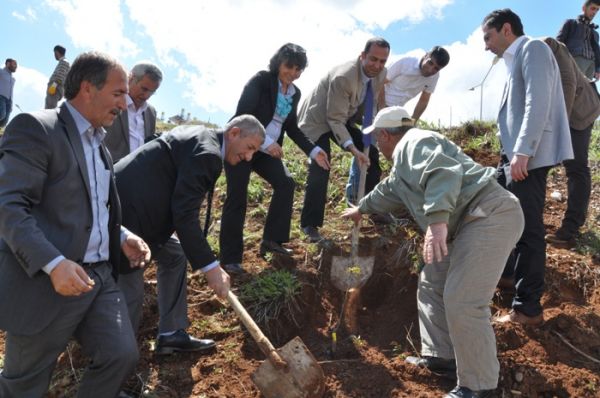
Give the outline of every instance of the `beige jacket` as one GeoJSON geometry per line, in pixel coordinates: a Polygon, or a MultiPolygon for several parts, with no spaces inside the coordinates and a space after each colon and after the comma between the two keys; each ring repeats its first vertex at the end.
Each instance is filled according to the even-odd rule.
{"type": "Polygon", "coordinates": [[[567,111],[570,127],[577,130],[583,130],[590,126],[600,114],[600,98],[594,87],[580,70],[564,44],[559,42],[553,38],[547,36],[544,40],[551,49],[556,59],[560,72],[567,111]]]}
{"type": "MultiPolygon", "coordinates": [[[[306,136],[314,142],[323,134],[332,131],[337,141],[340,145],[352,139],[346,127],[346,123],[352,118],[360,122],[362,114],[361,101],[364,88],[361,72],[362,67],[360,57],[356,60],[347,62],[332,69],[320,82],[304,101],[299,112],[299,126],[306,136]]],[[[385,77],[387,72],[385,68],[372,80],[374,99],[378,98],[380,90],[382,90],[385,77]]],[[[374,108],[376,105],[376,100],[374,100],[374,108]]]]}

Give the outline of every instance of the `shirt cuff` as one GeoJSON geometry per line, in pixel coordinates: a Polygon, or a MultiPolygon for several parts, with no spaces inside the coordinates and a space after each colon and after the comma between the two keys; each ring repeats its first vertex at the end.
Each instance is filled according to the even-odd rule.
{"type": "Polygon", "coordinates": [[[275,142],[272,138],[267,135],[266,136],[264,142],[260,147],[263,152],[266,152],[267,148],[275,142]]]}
{"type": "Polygon", "coordinates": [[[446,211],[437,211],[427,215],[428,224],[430,225],[435,223],[439,223],[443,222],[447,224],[449,223],[449,219],[450,213],[446,211]]]}
{"type": "Polygon", "coordinates": [[[53,270],[61,261],[65,259],[65,257],[61,255],[54,259],[41,269],[49,275],[53,270]]]}
{"type": "Polygon", "coordinates": [[[346,141],[342,144],[342,146],[345,150],[346,148],[347,150],[348,146],[353,144],[353,141],[351,139],[346,141]]]}
{"type": "Polygon", "coordinates": [[[210,264],[205,266],[200,269],[201,271],[201,272],[205,273],[219,266],[219,262],[216,260],[210,264]]]}
{"type": "Polygon", "coordinates": [[[315,158],[320,151],[324,151],[319,146],[315,146],[311,151],[309,155],[309,156],[311,159],[315,159],[315,158]]]}
{"type": "Polygon", "coordinates": [[[120,242],[122,246],[128,237],[132,235],[132,234],[128,229],[123,226],[121,226],[120,233],[120,242]]]}

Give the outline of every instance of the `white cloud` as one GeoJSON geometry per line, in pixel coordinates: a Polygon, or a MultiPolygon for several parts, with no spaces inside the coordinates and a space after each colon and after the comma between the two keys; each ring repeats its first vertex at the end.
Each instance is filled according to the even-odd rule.
{"type": "MultiPolygon", "coordinates": [[[[123,28],[124,24],[121,12],[121,0],[105,0],[101,1],[89,0],[46,0],[47,5],[61,13],[64,17],[65,32],[70,36],[75,46],[80,48],[104,51],[118,58],[126,56],[134,56],[139,53],[139,48],[135,43],[124,35],[123,28]]],[[[166,7],[170,6],[166,2],[166,7]]]]}
{"type": "Polygon", "coordinates": [[[17,19],[22,20],[20,21],[25,21],[26,19],[26,17],[22,14],[16,11],[14,11],[10,14],[17,19]]]}
{"type": "Polygon", "coordinates": [[[186,83],[187,91],[181,95],[198,106],[211,111],[233,112],[243,85],[256,71],[266,68],[269,58],[284,43],[290,41],[306,47],[309,60],[309,66],[297,83],[307,94],[329,68],[359,55],[366,40],[373,35],[372,31],[376,28],[385,29],[391,22],[402,19],[417,21],[429,16],[439,16],[441,9],[452,0],[416,0],[400,8],[396,2],[389,0],[320,1],[310,0],[301,2],[269,0],[206,1],[172,0],[168,2],[141,0],[124,0],[129,9],[129,16],[153,42],[157,56],[161,63],[179,68],[178,80],[186,83]]]}
{"type": "Polygon", "coordinates": [[[30,21],[37,21],[37,15],[34,9],[30,7],[27,7],[26,12],[26,13],[28,16],[30,21]]]}
{"type": "Polygon", "coordinates": [[[19,65],[14,75],[16,81],[14,88],[13,110],[11,114],[11,118],[22,111],[25,112],[30,112],[45,108],[44,107],[45,91],[47,86],[48,76],[36,70],[19,65]]]}

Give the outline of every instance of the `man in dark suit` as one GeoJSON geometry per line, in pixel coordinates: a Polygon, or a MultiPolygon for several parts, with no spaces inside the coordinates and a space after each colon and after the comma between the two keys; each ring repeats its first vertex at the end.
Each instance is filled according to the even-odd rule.
{"type": "MultiPolygon", "coordinates": [[[[223,160],[232,166],[243,160],[250,160],[265,139],[265,130],[257,119],[249,115],[242,115],[231,120],[220,133],[200,126],[180,126],[148,143],[124,158],[115,165],[117,185],[123,208],[123,225],[144,238],[155,253],[160,251],[175,232],[193,270],[201,270],[205,275],[209,286],[221,297],[225,297],[229,288],[229,276],[220,266],[206,240],[200,221],[200,207],[207,194],[212,191],[223,166],[223,160]]],[[[168,354],[179,351],[209,351],[215,346],[213,340],[199,340],[188,335],[184,330],[188,325],[187,313],[177,320],[179,328],[172,333],[159,335],[155,352],[162,354],[168,354]]],[[[122,286],[129,306],[134,305],[141,307],[143,300],[143,289],[132,289],[122,286]]],[[[143,270],[135,270],[129,278],[136,279],[138,284],[143,284],[143,270]]],[[[170,289],[182,288],[186,281],[185,274],[179,285],[170,289]]]]}
{"type": "Polygon", "coordinates": [[[90,364],[81,381],[78,392],[79,397],[113,397],[117,395],[123,380],[134,369],[138,356],[136,341],[130,323],[121,321],[128,311],[116,282],[117,266],[121,248],[133,267],[142,266],[150,257],[149,249],[141,239],[121,227],[121,211],[115,185],[111,159],[102,142],[105,133],[102,127],[111,124],[120,110],[124,109],[127,90],[126,72],[115,60],[101,53],[90,52],[79,55],[66,79],[66,102],[60,108],[16,116],[8,126],[0,145],[0,299],[0,329],[6,330],[4,368],[0,377],[0,397],[41,397],[47,389],[57,359],[72,336],[80,343],[84,353],[90,357],[90,364]]]}
{"type": "MultiPolygon", "coordinates": [[[[141,147],[144,143],[156,138],[156,109],[146,101],[158,90],[163,77],[161,70],[155,65],[149,62],[140,62],[133,67],[129,76],[129,92],[126,97],[127,109],[119,115],[113,124],[107,130],[106,144],[115,162],[141,147]]],[[[157,264],[158,302],[159,315],[158,336],[168,336],[187,327],[187,293],[186,274],[187,260],[177,236],[173,235],[160,248],[154,248],[152,255],[157,264]]],[[[118,283],[126,297],[134,331],[138,331],[142,316],[144,281],[137,273],[128,273],[120,276],[118,283]]],[[[187,350],[201,349],[205,346],[193,338],[188,338],[187,350]]],[[[163,347],[158,347],[157,353],[163,352],[163,347]]],[[[183,332],[179,332],[184,339],[187,335],[183,332]]]]}
{"type": "Polygon", "coordinates": [[[149,62],[140,62],[134,66],[130,72],[128,84],[129,91],[126,97],[127,109],[118,116],[113,124],[107,128],[107,135],[105,141],[106,146],[109,150],[115,163],[153,138],[156,131],[156,109],[146,101],[158,90],[163,78],[162,71],[155,65],[149,62]]]}

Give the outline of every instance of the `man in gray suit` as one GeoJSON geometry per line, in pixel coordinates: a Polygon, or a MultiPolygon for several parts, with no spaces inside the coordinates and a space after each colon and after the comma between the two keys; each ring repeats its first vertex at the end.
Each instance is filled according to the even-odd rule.
{"type": "MultiPolygon", "coordinates": [[[[157,264],[158,300],[159,320],[157,345],[155,350],[156,354],[168,354],[180,351],[206,351],[214,348],[214,342],[206,340],[203,341],[190,336],[184,331],[188,325],[187,310],[187,283],[186,274],[187,260],[177,236],[173,234],[168,240],[152,250],[153,258],[157,264]]],[[[129,92],[126,97],[127,109],[119,115],[113,124],[107,130],[106,144],[115,162],[135,151],[145,143],[156,137],[156,109],[146,101],[158,90],[163,77],[162,72],[156,65],[149,62],[140,62],[133,67],[129,76],[129,92]]],[[[142,319],[144,290],[143,269],[120,275],[118,283],[126,299],[130,318],[134,329],[137,333],[142,319]]]]}
{"type": "Polygon", "coordinates": [[[498,320],[504,322],[509,321],[532,325],[540,325],[543,321],[543,311],[540,301],[544,289],[545,249],[543,215],[547,174],[551,167],[573,157],[568,120],[558,66],[550,48],[542,41],[526,37],[519,17],[509,9],[495,10],[485,17],[482,24],[486,49],[504,59],[508,70],[508,79],[505,86],[498,117],[502,154],[500,167],[499,182],[519,198],[525,217],[525,229],[507,265],[504,276],[514,272],[516,291],[511,312],[498,320]]]}
{"type": "MultiPolygon", "coordinates": [[[[362,133],[357,124],[364,124],[363,114],[369,113],[372,117],[376,112],[376,100],[383,86],[386,75],[385,64],[389,55],[390,44],[382,38],[377,37],[368,40],[363,51],[358,58],[333,68],[319,83],[302,104],[299,114],[299,126],[308,138],[325,151],[330,159],[330,140],[334,140],[344,149],[352,153],[360,165],[368,165],[366,185],[366,192],[370,191],[379,181],[381,174],[379,163],[379,153],[375,147],[371,145],[368,156],[362,153],[363,147],[362,133]]],[[[318,230],[323,224],[329,174],[329,171],[322,168],[315,162],[310,162],[305,197],[301,217],[301,227],[312,243],[323,239],[318,230]]]]}
{"type": "Polygon", "coordinates": [[[122,320],[127,317],[127,307],[115,281],[121,248],[133,267],[142,266],[150,257],[148,246],[138,237],[120,226],[121,213],[110,155],[101,142],[105,134],[103,127],[111,124],[118,113],[124,108],[127,89],[126,73],[122,66],[109,56],[92,51],[78,56],[66,80],[66,103],[57,109],[17,115],[7,127],[0,145],[0,299],[0,329],[6,331],[4,366],[0,379],[0,397],[40,397],[47,390],[57,358],[73,336],[81,345],[84,353],[90,357],[90,363],[78,389],[78,397],[116,397],[124,379],[134,369],[138,356],[137,344],[130,323],[122,320]]]}

